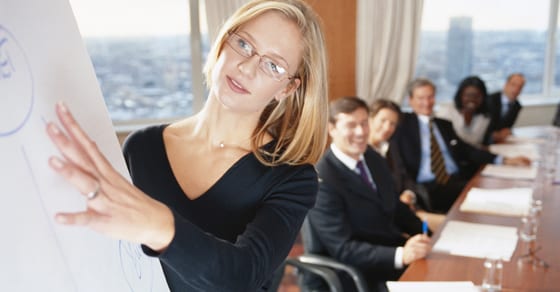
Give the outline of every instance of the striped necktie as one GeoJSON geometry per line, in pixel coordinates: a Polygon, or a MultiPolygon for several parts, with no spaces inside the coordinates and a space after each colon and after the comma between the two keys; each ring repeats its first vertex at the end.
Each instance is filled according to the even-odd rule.
{"type": "Polygon", "coordinates": [[[431,119],[429,123],[430,137],[430,147],[431,169],[435,176],[436,183],[443,185],[445,185],[449,179],[449,175],[447,174],[444,159],[441,150],[437,141],[434,134],[433,126],[433,122],[431,119]]]}

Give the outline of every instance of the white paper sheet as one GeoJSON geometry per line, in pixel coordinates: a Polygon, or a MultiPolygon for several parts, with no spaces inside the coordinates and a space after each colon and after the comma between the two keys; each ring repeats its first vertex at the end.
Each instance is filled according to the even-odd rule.
{"type": "Polygon", "coordinates": [[[516,216],[520,217],[528,213],[532,200],[532,188],[516,188],[494,189],[471,188],[460,207],[460,211],[465,212],[469,212],[484,213],[507,216],[516,216]]]}
{"type": "Polygon", "coordinates": [[[494,257],[500,257],[505,261],[509,261],[517,245],[517,228],[495,225],[473,223],[458,221],[449,221],[445,225],[439,238],[432,250],[436,252],[448,253],[454,255],[479,258],[494,257]]]}
{"type": "Polygon", "coordinates": [[[420,282],[416,281],[402,281],[398,282],[392,281],[388,281],[387,284],[388,290],[391,292],[408,292],[412,291],[417,292],[447,292],[451,291],[456,292],[478,292],[480,291],[472,282],[468,281],[437,281],[433,282],[427,281],[420,282]]]}
{"type": "Polygon", "coordinates": [[[503,165],[487,164],[481,173],[481,175],[486,176],[506,179],[510,179],[535,180],[537,173],[537,168],[533,166],[524,167],[516,166],[503,165]]]}
{"type": "Polygon", "coordinates": [[[514,136],[510,136],[508,137],[507,137],[505,142],[507,143],[522,144],[528,143],[537,144],[544,144],[546,141],[546,139],[537,137],[532,137],[514,136]]]}
{"type": "Polygon", "coordinates": [[[493,144],[489,146],[489,152],[506,157],[524,156],[534,161],[538,160],[540,157],[538,149],[538,145],[534,143],[517,143],[513,144],[493,144]]]}
{"type": "Polygon", "coordinates": [[[80,211],[85,208],[85,198],[47,166],[48,156],[58,153],[44,132],[46,121],[55,119],[54,110],[56,101],[63,100],[73,112],[80,123],[96,142],[100,149],[124,176],[128,177],[122,154],[96,79],[91,62],[81,39],[68,2],[64,0],[0,0],[0,184],[2,188],[0,199],[0,228],[2,235],[0,250],[4,251],[0,267],[0,291],[114,292],[169,291],[158,260],[143,255],[138,245],[109,239],[85,228],[63,226],[54,222],[54,213],[80,211]]]}

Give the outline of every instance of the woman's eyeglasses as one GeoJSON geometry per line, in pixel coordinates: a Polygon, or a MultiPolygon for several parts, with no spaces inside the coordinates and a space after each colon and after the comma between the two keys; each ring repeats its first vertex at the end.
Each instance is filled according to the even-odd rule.
{"type": "Polygon", "coordinates": [[[227,40],[227,44],[237,53],[245,58],[249,58],[255,55],[259,56],[259,68],[267,75],[277,81],[281,81],[285,79],[293,79],[295,76],[289,76],[287,69],[289,69],[287,65],[280,64],[269,57],[265,55],[261,55],[257,53],[253,46],[246,40],[240,36],[235,33],[230,33],[227,40]]]}

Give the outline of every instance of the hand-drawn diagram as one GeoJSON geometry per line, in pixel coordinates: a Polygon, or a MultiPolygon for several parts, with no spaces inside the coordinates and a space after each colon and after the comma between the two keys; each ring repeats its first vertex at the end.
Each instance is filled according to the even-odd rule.
{"type": "Polygon", "coordinates": [[[0,137],[10,135],[18,131],[28,120],[31,113],[34,101],[34,93],[33,80],[30,67],[25,53],[19,44],[16,38],[11,34],[9,30],[0,24],[0,92],[4,92],[0,101],[0,114],[4,118],[0,124],[0,137]]]}
{"type": "Polygon", "coordinates": [[[144,255],[138,245],[105,237],[88,228],[61,225],[55,222],[54,217],[57,212],[78,212],[87,208],[85,198],[66,181],[49,167],[48,158],[59,153],[46,135],[45,121],[57,121],[54,109],[57,102],[62,101],[68,105],[78,121],[119,173],[129,179],[126,166],[91,63],[67,0],[0,0],[0,91],[0,184],[3,188],[0,195],[0,229],[7,237],[0,242],[0,250],[10,250],[0,264],[0,290],[17,292],[31,291],[84,292],[169,292],[159,260],[144,255]]]}
{"type": "Polygon", "coordinates": [[[123,241],[119,241],[119,251],[122,271],[124,275],[131,292],[135,292],[152,291],[153,286],[153,268],[141,249],[139,245],[123,241]]]}

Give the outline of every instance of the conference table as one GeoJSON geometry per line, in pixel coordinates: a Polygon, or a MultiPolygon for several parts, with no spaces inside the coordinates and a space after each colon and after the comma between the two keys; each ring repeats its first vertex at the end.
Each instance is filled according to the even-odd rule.
{"type": "MultiPolygon", "coordinates": [[[[537,264],[532,264],[523,260],[530,244],[519,240],[510,261],[503,262],[503,271],[502,291],[560,291],[560,185],[551,183],[543,188],[539,195],[543,203],[543,207],[536,242],[531,244],[533,249],[540,247],[535,254],[547,263],[548,267],[537,264]]],[[[485,259],[478,258],[455,256],[443,253],[431,252],[426,258],[412,263],[400,278],[399,281],[472,281],[475,285],[480,286],[484,275],[483,263],[485,259]]],[[[448,213],[442,227],[434,233],[432,244],[436,243],[445,224],[450,220],[518,227],[522,224],[520,217],[512,217],[466,212],[461,212],[459,209],[469,190],[474,187],[489,188],[533,187],[533,180],[517,180],[498,178],[480,175],[480,171],[469,182],[448,213]]],[[[514,131],[514,135],[521,135],[531,137],[539,137],[549,139],[543,134],[551,132],[549,127],[528,127],[514,131]]]]}

